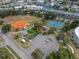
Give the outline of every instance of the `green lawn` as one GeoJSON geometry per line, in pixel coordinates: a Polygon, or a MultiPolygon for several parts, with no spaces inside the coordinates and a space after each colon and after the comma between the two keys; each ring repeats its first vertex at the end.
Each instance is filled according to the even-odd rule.
{"type": "Polygon", "coordinates": [[[66,33],[64,36],[64,42],[67,44],[71,44],[71,38],[70,33],[66,33]]]}
{"type": "Polygon", "coordinates": [[[26,39],[26,42],[22,42],[22,37],[21,33],[20,33],[16,35],[14,39],[18,42],[19,46],[25,48],[29,48],[31,46],[29,41],[30,40],[26,39]]]}
{"type": "Polygon", "coordinates": [[[39,33],[36,29],[32,28],[33,29],[28,30],[27,38],[28,36],[28,38],[31,37],[36,37],[39,33]]]}
{"type": "Polygon", "coordinates": [[[47,59],[76,59],[75,55],[73,54],[72,53],[68,48],[60,48],[59,51],[55,52],[55,51],[49,54],[46,58],[47,59]]]}
{"type": "Polygon", "coordinates": [[[0,44],[1,46],[4,42],[4,40],[1,36],[0,38],[0,44]]]}
{"type": "MultiPolygon", "coordinates": [[[[17,54],[16,53],[13,49],[8,46],[6,47],[15,55],[16,59],[21,59],[19,55],[17,54]]],[[[11,55],[11,54],[10,53],[10,55],[11,55]]]]}
{"type": "Polygon", "coordinates": [[[11,53],[5,48],[0,48],[0,59],[15,59],[11,53]]]}

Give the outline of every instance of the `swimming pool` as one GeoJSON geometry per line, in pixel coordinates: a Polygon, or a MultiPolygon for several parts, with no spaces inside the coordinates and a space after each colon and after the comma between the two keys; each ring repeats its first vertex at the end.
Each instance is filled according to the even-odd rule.
{"type": "Polygon", "coordinates": [[[64,26],[64,22],[56,21],[50,21],[46,24],[51,27],[60,28],[64,26]]]}

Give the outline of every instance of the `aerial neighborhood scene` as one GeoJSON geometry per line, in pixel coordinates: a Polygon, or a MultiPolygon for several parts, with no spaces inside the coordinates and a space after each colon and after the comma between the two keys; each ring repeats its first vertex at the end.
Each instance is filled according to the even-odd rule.
{"type": "Polygon", "coordinates": [[[0,59],[79,59],[79,0],[0,0],[0,59]]]}

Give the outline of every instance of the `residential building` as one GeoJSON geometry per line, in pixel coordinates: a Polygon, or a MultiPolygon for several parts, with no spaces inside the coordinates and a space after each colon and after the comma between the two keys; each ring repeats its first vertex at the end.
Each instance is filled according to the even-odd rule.
{"type": "Polygon", "coordinates": [[[0,3],[4,3],[3,4],[11,2],[13,0],[0,0],[0,3]]]}

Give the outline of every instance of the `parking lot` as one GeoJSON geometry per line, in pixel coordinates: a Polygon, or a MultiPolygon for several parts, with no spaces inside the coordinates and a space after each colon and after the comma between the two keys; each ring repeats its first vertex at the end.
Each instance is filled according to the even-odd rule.
{"type": "Polygon", "coordinates": [[[56,38],[52,35],[46,36],[41,35],[43,34],[39,34],[38,36],[31,41],[31,45],[33,45],[29,48],[28,49],[24,49],[26,52],[28,57],[29,55],[30,59],[32,59],[31,54],[31,53],[35,50],[33,49],[40,48],[44,54],[44,58],[53,51],[57,51],[59,49],[59,45],[57,41],[56,42],[56,38]]]}

